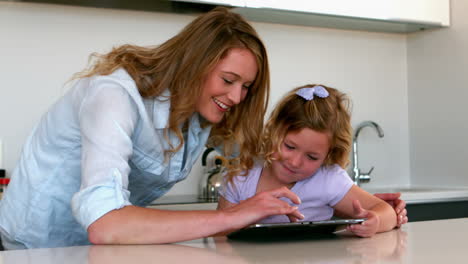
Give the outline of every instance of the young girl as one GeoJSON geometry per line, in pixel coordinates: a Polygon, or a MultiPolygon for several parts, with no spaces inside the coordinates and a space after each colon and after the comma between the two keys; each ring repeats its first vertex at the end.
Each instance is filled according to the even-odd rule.
{"type": "MultiPolygon", "coordinates": [[[[380,232],[391,230],[397,225],[396,213],[390,205],[353,184],[345,169],[349,161],[349,155],[352,143],[352,131],[347,96],[335,89],[319,85],[307,85],[295,89],[286,95],[273,112],[266,126],[265,131],[261,144],[261,154],[263,164],[259,163],[245,175],[240,175],[228,178],[228,183],[222,191],[218,209],[224,209],[236,205],[257,194],[281,187],[289,189],[300,197],[302,202],[298,205],[299,217],[292,215],[276,215],[261,219],[262,223],[270,223],[294,221],[313,221],[330,219],[334,214],[351,218],[368,218],[361,224],[351,225],[347,228],[357,236],[368,237],[380,232]]],[[[287,203],[288,199],[280,198],[287,203]]]]}

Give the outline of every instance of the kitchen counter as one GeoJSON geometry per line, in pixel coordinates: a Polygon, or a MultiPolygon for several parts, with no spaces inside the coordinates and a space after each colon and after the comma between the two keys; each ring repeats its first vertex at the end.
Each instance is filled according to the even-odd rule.
{"type": "Polygon", "coordinates": [[[409,187],[381,188],[369,187],[363,186],[363,189],[371,193],[384,193],[401,192],[401,198],[406,201],[407,204],[416,204],[438,202],[467,201],[468,199],[468,188],[464,187],[457,188],[453,187],[429,187],[415,186],[409,187]]]}
{"type": "Polygon", "coordinates": [[[256,242],[234,241],[228,240],[224,237],[202,239],[175,244],[162,245],[120,246],[82,246],[63,248],[6,251],[0,252],[0,263],[7,264],[54,264],[111,263],[115,264],[142,263],[291,263],[408,263],[415,264],[422,263],[426,264],[437,263],[466,263],[468,256],[466,248],[468,241],[468,218],[418,222],[406,224],[403,228],[375,235],[371,238],[360,238],[343,235],[331,238],[292,240],[286,241],[256,242]]]}
{"type": "MultiPolygon", "coordinates": [[[[401,198],[408,204],[417,204],[439,202],[468,201],[468,188],[457,188],[427,187],[399,187],[379,188],[363,186],[363,189],[371,193],[378,193],[401,192],[401,198]]],[[[196,195],[176,195],[172,196],[164,196],[154,201],[150,206],[162,209],[198,210],[207,210],[216,209],[216,202],[209,200],[205,200],[196,195]]]]}

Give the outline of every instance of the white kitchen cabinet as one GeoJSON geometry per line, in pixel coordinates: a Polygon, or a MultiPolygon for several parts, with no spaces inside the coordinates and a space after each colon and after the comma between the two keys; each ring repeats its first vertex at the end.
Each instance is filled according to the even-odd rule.
{"type": "Polygon", "coordinates": [[[385,0],[386,2],[390,2],[392,3],[391,7],[390,5],[391,11],[386,19],[391,20],[396,20],[400,19],[410,21],[420,21],[426,23],[430,23],[439,24],[445,27],[450,26],[450,0],[385,0]]]}
{"type": "Polygon", "coordinates": [[[450,25],[450,0],[306,0],[214,0],[210,1],[204,0],[175,0],[182,2],[186,2],[232,6],[234,11],[253,21],[335,28],[402,33],[432,28],[446,27],[450,25]]]}
{"type": "MultiPolygon", "coordinates": [[[[426,29],[448,27],[450,23],[450,0],[182,0],[160,1],[125,1],[125,5],[118,1],[81,1],[55,0],[54,4],[60,4],[85,6],[163,12],[189,14],[199,14],[207,11],[216,5],[229,6],[231,10],[240,14],[251,21],[319,27],[395,33],[407,33],[426,29]]],[[[50,0],[36,0],[35,3],[50,3],[50,0]]]]}
{"type": "MultiPolygon", "coordinates": [[[[430,24],[437,24],[443,26],[450,26],[449,15],[449,0],[351,0],[310,0],[306,1],[302,0],[290,0],[286,1],[280,0],[247,0],[244,7],[255,8],[260,8],[287,11],[300,12],[336,16],[395,21],[405,21],[420,22],[430,24]]],[[[233,5],[240,4],[237,0],[233,5]]]]}

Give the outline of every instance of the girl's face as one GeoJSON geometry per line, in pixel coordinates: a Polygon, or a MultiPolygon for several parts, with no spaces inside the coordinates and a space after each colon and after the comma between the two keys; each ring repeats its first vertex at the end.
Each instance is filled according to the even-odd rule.
{"type": "Polygon", "coordinates": [[[308,178],[314,174],[320,167],[326,158],[328,154],[330,146],[329,141],[329,134],[320,132],[308,128],[304,128],[297,131],[288,132],[280,147],[281,153],[281,160],[277,152],[273,156],[277,159],[272,162],[272,172],[277,179],[282,183],[289,184],[308,178]]]}
{"type": "Polygon", "coordinates": [[[229,50],[225,57],[221,60],[207,76],[202,85],[202,94],[196,104],[196,111],[208,121],[212,123],[217,123],[221,121],[225,113],[238,104],[246,97],[249,87],[254,81],[256,77],[258,69],[255,56],[250,50],[243,48],[234,48],[229,50]]]}

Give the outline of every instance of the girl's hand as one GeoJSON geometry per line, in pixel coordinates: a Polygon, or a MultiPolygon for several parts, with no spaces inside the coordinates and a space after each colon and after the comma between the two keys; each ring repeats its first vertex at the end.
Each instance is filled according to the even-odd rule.
{"type": "Polygon", "coordinates": [[[297,206],[292,206],[278,198],[286,197],[296,204],[300,204],[301,202],[298,196],[285,187],[259,193],[252,197],[234,206],[223,209],[223,211],[229,216],[229,222],[233,224],[232,229],[239,229],[251,224],[255,223],[266,217],[273,215],[286,215],[293,221],[298,221],[295,219],[303,219],[304,217],[298,210],[297,206]]]}
{"type": "Polygon", "coordinates": [[[360,224],[354,224],[347,226],[347,230],[353,233],[358,236],[363,237],[370,237],[377,233],[378,228],[380,224],[380,219],[377,214],[372,211],[367,210],[363,208],[358,200],[354,200],[353,203],[354,213],[353,217],[358,218],[366,218],[368,219],[360,224]]]}
{"type": "Polygon", "coordinates": [[[398,199],[401,195],[401,193],[376,193],[375,196],[383,200],[389,204],[393,207],[397,215],[397,227],[401,227],[401,225],[406,224],[408,221],[406,206],[406,204],[404,200],[398,199]]]}

